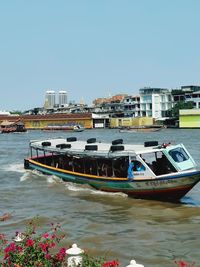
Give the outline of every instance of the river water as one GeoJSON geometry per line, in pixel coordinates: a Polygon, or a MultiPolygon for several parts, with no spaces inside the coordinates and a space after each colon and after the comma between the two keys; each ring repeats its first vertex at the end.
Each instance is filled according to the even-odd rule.
{"type": "Polygon", "coordinates": [[[87,250],[90,255],[105,256],[109,259],[118,259],[121,266],[126,266],[132,258],[146,267],[168,267],[175,266],[173,261],[181,259],[192,262],[193,261],[200,263],[200,184],[196,185],[179,203],[166,203],[157,201],[141,200],[130,198],[123,194],[103,193],[87,187],[69,183],[64,183],[56,177],[44,175],[33,171],[25,171],[23,167],[23,159],[28,156],[29,140],[54,137],[68,137],[75,136],[81,140],[94,137],[102,141],[111,141],[122,137],[126,143],[156,140],[160,142],[183,143],[192,155],[199,167],[200,164],[199,130],[165,129],[159,132],[147,133],[121,133],[116,129],[98,130],[86,130],[80,133],[50,133],[39,131],[32,131],[20,134],[0,134],[0,212],[11,212],[11,218],[0,223],[0,231],[9,235],[15,234],[17,230],[24,230],[27,222],[37,216],[41,226],[45,228],[51,222],[59,222],[66,233],[66,246],[76,242],[83,249],[87,250]]]}

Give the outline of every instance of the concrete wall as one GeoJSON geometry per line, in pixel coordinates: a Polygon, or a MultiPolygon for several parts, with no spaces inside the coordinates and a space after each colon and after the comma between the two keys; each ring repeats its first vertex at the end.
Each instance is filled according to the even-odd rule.
{"type": "Polygon", "coordinates": [[[92,120],[90,119],[66,119],[60,120],[62,119],[58,119],[54,120],[28,120],[24,121],[26,129],[41,129],[48,125],[61,124],[79,124],[83,126],[85,128],[92,128],[92,120]]]}
{"type": "Polygon", "coordinates": [[[67,123],[79,124],[83,126],[84,127],[89,129],[93,127],[93,122],[91,114],[87,113],[89,114],[60,114],[40,115],[31,115],[11,116],[0,116],[0,123],[5,120],[11,121],[15,121],[18,120],[22,121],[27,129],[41,129],[46,126],[50,124],[69,124],[67,123]]]}
{"type": "Polygon", "coordinates": [[[153,118],[151,117],[135,117],[137,118],[133,118],[132,121],[133,126],[146,126],[153,125],[153,118]]]}
{"type": "Polygon", "coordinates": [[[127,117],[125,118],[110,118],[110,128],[127,127],[136,126],[149,125],[153,125],[153,118],[151,117],[141,117],[131,118],[133,117],[127,118],[127,117]]]}

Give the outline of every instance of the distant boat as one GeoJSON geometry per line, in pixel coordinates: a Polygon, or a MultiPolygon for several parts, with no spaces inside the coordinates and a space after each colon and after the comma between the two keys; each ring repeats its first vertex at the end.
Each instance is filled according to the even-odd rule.
{"type": "Polygon", "coordinates": [[[162,129],[164,128],[161,126],[139,126],[137,127],[131,127],[123,128],[119,130],[122,133],[129,133],[144,132],[156,132],[161,130],[162,129]]]}
{"type": "Polygon", "coordinates": [[[74,125],[65,124],[59,125],[61,124],[55,124],[51,125],[48,125],[46,126],[41,130],[46,131],[69,131],[80,132],[84,131],[84,127],[82,127],[82,126],[78,124],[74,125]]]}
{"type": "Polygon", "coordinates": [[[84,127],[83,127],[80,125],[74,125],[73,131],[76,132],[80,132],[84,131],[84,127]]]}
{"type": "Polygon", "coordinates": [[[0,131],[2,133],[16,133],[14,132],[19,133],[25,132],[28,130],[25,127],[24,123],[22,121],[18,120],[14,122],[15,121],[10,121],[6,120],[2,122],[0,126],[1,126],[0,131]]]}
{"type": "Polygon", "coordinates": [[[157,141],[147,141],[142,144],[124,144],[122,139],[113,140],[112,143],[97,142],[95,137],[84,141],[78,141],[76,137],[70,137],[68,138],[60,138],[30,141],[30,156],[24,160],[24,165],[25,169],[36,170],[48,175],[55,175],[67,182],[72,182],[82,184],[87,184],[98,190],[110,192],[121,192],[133,197],[138,198],[154,199],[168,201],[177,201],[190,191],[200,180],[200,171],[197,166],[192,157],[186,149],[183,144],[173,145],[164,143],[160,146],[157,141]]]}

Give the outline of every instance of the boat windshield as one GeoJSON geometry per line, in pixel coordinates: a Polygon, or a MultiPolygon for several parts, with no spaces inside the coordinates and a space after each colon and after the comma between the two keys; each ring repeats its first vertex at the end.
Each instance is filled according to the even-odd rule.
{"type": "Polygon", "coordinates": [[[182,162],[185,161],[189,159],[189,157],[186,152],[182,147],[178,147],[169,151],[169,155],[172,157],[174,161],[180,163],[178,162],[182,162]]]}
{"type": "Polygon", "coordinates": [[[196,165],[193,159],[190,155],[189,153],[182,144],[180,145],[178,145],[170,149],[170,146],[166,148],[165,152],[167,157],[168,157],[171,162],[176,165],[179,170],[187,170],[195,167],[196,165]]]}

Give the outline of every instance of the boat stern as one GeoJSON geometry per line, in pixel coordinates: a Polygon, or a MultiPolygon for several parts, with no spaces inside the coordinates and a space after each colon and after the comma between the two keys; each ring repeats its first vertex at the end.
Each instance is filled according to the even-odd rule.
{"type": "Polygon", "coordinates": [[[29,169],[29,159],[24,159],[24,169],[29,169]]]}

